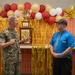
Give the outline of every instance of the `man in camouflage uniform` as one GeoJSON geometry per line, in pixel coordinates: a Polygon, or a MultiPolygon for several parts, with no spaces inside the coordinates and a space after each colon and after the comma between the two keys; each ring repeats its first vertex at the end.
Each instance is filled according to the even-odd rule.
{"type": "Polygon", "coordinates": [[[15,29],[16,25],[17,27],[18,21],[17,23],[17,18],[13,16],[12,16],[8,18],[9,27],[1,32],[0,37],[0,48],[2,48],[2,52],[3,60],[4,66],[3,64],[4,68],[4,75],[20,75],[20,64],[21,58],[20,45],[20,44],[18,43],[23,42],[30,40],[28,39],[25,40],[19,41],[18,37],[17,32],[15,29]]]}

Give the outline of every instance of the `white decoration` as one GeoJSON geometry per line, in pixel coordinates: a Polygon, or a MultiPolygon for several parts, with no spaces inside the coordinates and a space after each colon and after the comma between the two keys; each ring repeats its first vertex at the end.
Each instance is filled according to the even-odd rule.
{"type": "Polygon", "coordinates": [[[60,15],[62,13],[62,9],[59,7],[57,8],[56,9],[57,15],[60,15]]]}
{"type": "Polygon", "coordinates": [[[14,13],[15,16],[18,17],[22,17],[22,13],[18,10],[17,9],[14,13]]]}
{"type": "Polygon", "coordinates": [[[56,14],[56,9],[52,8],[49,12],[51,16],[55,16],[57,13],[56,14]]]}
{"type": "Polygon", "coordinates": [[[40,20],[42,18],[42,14],[39,12],[35,14],[35,18],[38,20],[40,20]]]}

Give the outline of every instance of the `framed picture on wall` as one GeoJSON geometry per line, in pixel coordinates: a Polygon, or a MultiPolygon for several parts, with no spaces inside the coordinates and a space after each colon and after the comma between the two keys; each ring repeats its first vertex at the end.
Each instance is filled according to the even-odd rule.
{"type": "Polygon", "coordinates": [[[29,25],[29,21],[27,19],[26,21],[22,21],[22,26],[24,27],[28,27],[29,25]]]}
{"type": "Polygon", "coordinates": [[[26,44],[31,44],[32,40],[32,39],[31,36],[32,38],[31,34],[31,28],[27,27],[24,27],[20,28],[20,40],[22,40],[29,37],[31,38],[29,41],[23,43],[26,44]]]}

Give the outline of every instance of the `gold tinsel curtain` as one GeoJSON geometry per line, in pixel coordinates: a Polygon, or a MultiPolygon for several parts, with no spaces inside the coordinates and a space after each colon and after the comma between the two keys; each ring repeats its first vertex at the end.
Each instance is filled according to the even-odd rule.
{"type": "Polygon", "coordinates": [[[33,45],[32,52],[32,75],[42,75],[47,74],[48,75],[52,75],[52,65],[51,67],[52,63],[52,57],[50,53],[49,46],[49,42],[51,38],[53,33],[57,31],[56,25],[55,24],[51,25],[50,25],[44,21],[42,20],[39,21],[35,19],[34,20],[30,20],[30,24],[32,29],[32,47],[33,45]]]}
{"type": "MultiPolygon", "coordinates": [[[[48,75],[52,75],[52,65],[51,67],[52,63],[52,57],[50,53],[49,46],[49,42],[51,38],[53,33],[57,31],[56,25],[55,24],[51,25],[50,25],[44,21],[43,20],[39,20],[39,21],[35,19],[31,19],[30,22],[30,26],[32,30],[32,75],[42,75],[47,74],[48,75]]],[[[0,18],[0,32],[5,29],[8,25],[7,18],[0,18]]],[[[16,29],[18,30],[19,36],[20,38],[20,27],[22,27],[22,23],[23,19],[22,18],[18,18],[18,25],[16,29]]],[[[0,70],[1,70],[0,72],[2,72],[3,69],[2,69],[2,65],[0,70]]],[[[0,52],[1,54],[1,49],[0,52]]],[[[2,57],[0,57],[1,58],[2,60],[2,57]]],[[[3,62],[1,60],[0,61],[3,62]]],[[[1,66],[1,62],[0,64],[1,66]]]]}

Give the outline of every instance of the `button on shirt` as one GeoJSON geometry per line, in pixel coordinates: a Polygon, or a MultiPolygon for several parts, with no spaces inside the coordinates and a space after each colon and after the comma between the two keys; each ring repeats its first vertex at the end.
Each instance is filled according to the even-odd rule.
{"type": "MultiPolygon", "coordinates": [[[[54,51],[57,53],[61,53],[65,51],[68,47],[74,47],[75,45],[74,41],[74,37],[73,34],[72,34],[69,32],[65,30],[61,32],[56,32],[53,36],[50,42],[50,44],[54,47],[54,51]],[[59,40],[58,38],[59,36],[60,36],[59,40]],[[56,40],[58,39],[58,41],[56,40]],[[57,44],[55,43],[57,42],[57,44]],[[61,34],[62,35],[60,35],[60,34],[61,34]],[[55,45],[56,44],[56,47],[55,45]]],[[[62,57],[66,57],[71,55],[72,54],[72,50],[71,52],[64,56],[62,57]]]]}

